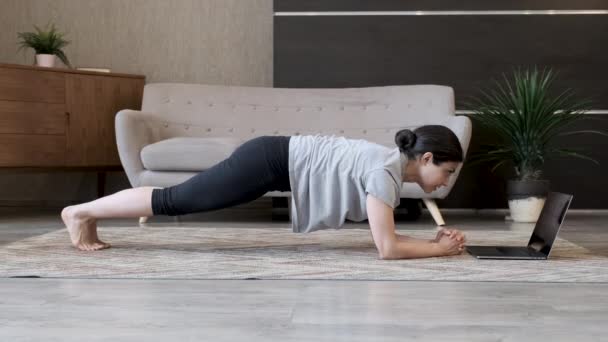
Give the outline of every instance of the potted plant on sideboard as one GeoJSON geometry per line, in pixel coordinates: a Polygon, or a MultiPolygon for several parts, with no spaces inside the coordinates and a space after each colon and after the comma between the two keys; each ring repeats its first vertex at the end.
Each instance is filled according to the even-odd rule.
{"type": "Polygon", "coordinates": [[[36,32],[19,32],[18,37],[20,38],[18,51],[24,48],[31,48],[35,50],[36,56],[36,65],[44,67],[53,67],[55,63],[55,55],[69,68],[72,68],[68,59],[63,50],[63,48],[71,42],[64,39],[65,34],[57,31],[54,24],[51,24],[49,28],[49,25],[43,30],[34,25],[36,32]]]}
{"type": "Polygon", "coordinates": [[[553,147],[556,137],[583,133],[607,135],[604,131],[589,130],[565,131],[573,122],[583,119],[591,104],[590,100],[576,100],[574,91],[569,89],[551,96],[551,87],[556,75],[550,68],[539,72],[536,67],[532,70],[515,70],[511,81],[503,74],[504,82],[494,81],[494,87],[488,91],[481,90],[481,95],[473,98],[466,105],[472,112],[471,118],[479,123],[481,129],[487,129],[499,139],[498,143],[482,145],[479,151],[473,154],[469,160],[471,164],[486,162],[494,163],[492,172],[505,163],[511,163],[515,172],[515,177],[507,182],[508,204],[512,220],[516,222],[536,222],[539,216],[550,188],[550,181],[543,177],[543,166],[546,158],[552,155],[558,155],[582,158],[600,164],[595,160],[583,154],[578,150],[553,147]]]}

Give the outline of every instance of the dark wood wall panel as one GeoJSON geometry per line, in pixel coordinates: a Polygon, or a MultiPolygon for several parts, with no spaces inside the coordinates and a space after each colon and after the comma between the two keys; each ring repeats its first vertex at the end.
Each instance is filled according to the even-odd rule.
{"type": "Polygon", "coordinates": [[[365,0],[275,0],[274,7],[275,11],[377,11],[398,10],[402,11],[413,10],[537,10],[554,9],[573,10],[596,9],[604,9],[608,8],[608,3],[604,0],[582,0],[578,1],[568,0],[506,0],[500,1],[478,0],[365,0]]]}
{"type": "MultiPolygon", "coordinates": [[[[552,67],[560,72],[556,92],[566,88],[576,89],[580,94],[595,99],[594,109],[608,111],[608,15],[510,15],[338,16],[274,16],[274,86],[304,88],[377,86],[403,84],[439,84],[452,86],[455,90],[457,109],[465,109],[464,101],[492,83],[491,79],[520,66],[552,67]]],[[[275,11],[338,11],[489,10],[608,9],[608,1],[431,1],[285,0],[275,0],[275,11]]],[[[600,162],[600,166],[578,159],[550,159],[546,165],[546,177],[551,180],[553,190],[574,193],[573,208],[608,208],[604,193],[608,186],[608,138],[592,136],[573,136],[558,142],[569,147],[583,147],[600,162]]],[[[504,168],[492,174],[487,167],[472,167],[464,170],[449,197],[439,202],[442,207],[465,208],[506,208],[504,185],[511,169],[504,168]]],[[[593,121],[580,123],[576,128],[600,128],[608,131],[608,114],[588,114],[593,121]]],[[[482,142],[492,141],[492,137],[474,125],[471,151],[475,151],[482,142]]]]}
{"type": "Polygon", "coordinates": [[[517,66],[526,65],[551,66],[560,72],[558,87],[572,87],[597,100],[596,108],[608,108],[608,42],[608,15],[592,16],[391,16],[275,17],[274,66],[274,86],[279,87],[337,87],[432,83],[454,86],[457,98],[461,101],[476,93],[478,88],[487,85],[488,81],[517,66]]]}

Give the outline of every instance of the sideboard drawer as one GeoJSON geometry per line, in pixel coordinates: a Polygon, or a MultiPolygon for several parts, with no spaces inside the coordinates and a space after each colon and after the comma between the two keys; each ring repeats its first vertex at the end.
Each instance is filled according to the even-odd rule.
{"type": "Polygon", "coordinates": [[[0,134],[52,134],[65,135],[67,121],[66,104],[60,104],[33,102],[5,101],[0,100],[0,134]]]}
{"type": "Polygon", "coordinates": [[[65,166],[66,138],[62,135],[29,135],[7,134],[0,134],[0,166],[7,167],[28,167],[51,166],[65,166]]]}
{"type": "Polygon", "coordinates": [[[65,103],[65,77],[63,73],[48,71],[31,70],[0,67],[0,100],[53,103],[65,103]]]}
{"type": "Polygon", "coordinates": [[[145,76],[116,73],[106,73],[60,68],[53,68],[25,65],[0,63],[0,168],[86,168],[101,170],[118,169],[121,165],[117,150],[114,124],[116,113],[123,109],[140,109],[145,81],[145,76]]]}

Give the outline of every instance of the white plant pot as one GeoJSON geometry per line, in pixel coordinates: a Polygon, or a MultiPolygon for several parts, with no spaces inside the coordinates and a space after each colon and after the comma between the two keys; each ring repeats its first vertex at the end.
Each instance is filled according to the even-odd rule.
{"type": "Polygon", "coordinates": [[[38,66],[43,67],[54,67],[55,63],[56,56],[52,54],[36,54],[36,61],[38,66]]]}
{"type": "Polygon", "coordinates": [[[507,187],[508,203],[512,220],[515,222],[528,223],[536,223],[539,217],[550,189],[550,182],[547,180],[508,180],[507,187]]]}
{"type": "Polygon", "coordinates": [[[508,200],[508,203],[510,211],[510,216],[514,222],[529,223],[533,223],[537,222],[543,207],[545,203],[546,197],[537,197],[533,196],[528,198],[518,199],[514,199],[508,200]]]}

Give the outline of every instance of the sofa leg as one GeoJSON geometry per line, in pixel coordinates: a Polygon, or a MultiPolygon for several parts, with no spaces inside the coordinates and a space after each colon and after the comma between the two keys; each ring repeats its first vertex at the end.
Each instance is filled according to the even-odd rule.
{"type": "Polygon", "coordinates": [[[436,200],[424,198],[423,201],[425,205],[431,214],[433,218],[438,226],[443,226],[446,224],[445,223],[435,201],[436,200]]]}
{"type": "Polygon", "coordinates": [[[145,224],[147,222],[148,218],[149,217],[144,216],[139,218],[139,223],[141,224],[145,224]]]}

